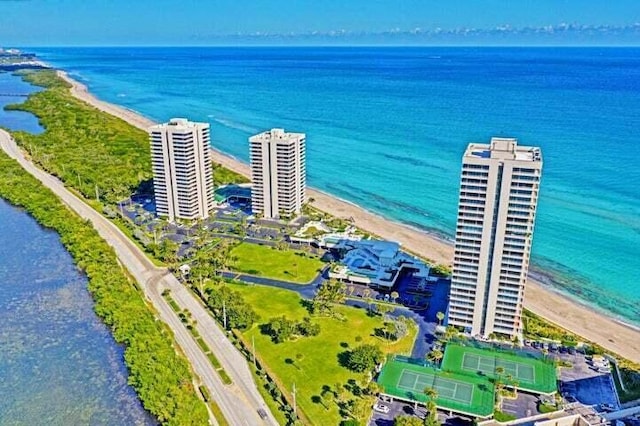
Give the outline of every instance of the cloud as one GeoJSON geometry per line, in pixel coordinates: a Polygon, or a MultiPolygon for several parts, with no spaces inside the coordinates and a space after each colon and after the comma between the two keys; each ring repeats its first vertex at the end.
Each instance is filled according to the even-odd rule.
{"type": "Polygon", "coordinates": [[[423,43],[484,41],[488,39],[500,41],[523,41],[532,43],[550,40],[562,42],[567,42],[585,40],[597,40],[621,39],[640,44],[640,22],[631,24],[619,26],[609,25],[588,25],[573,23],[563,23],[534,27],[535,26],[516,27],[506,24],[490,28],[461,27],[445,29],[437,27],[433,28],[415,27],[410,29],[392,28],[386,31],[376,32],[353,31],[344,29],[325,31],[313,31],[297,33],[293,32],[282,33],[264,32],[242,33],[222,35],[200,36],[200,39],[232,41],[236,40],[262,42],[289,41],[335,41],[354,42],[372,40],[391,42],[423,43]]]}

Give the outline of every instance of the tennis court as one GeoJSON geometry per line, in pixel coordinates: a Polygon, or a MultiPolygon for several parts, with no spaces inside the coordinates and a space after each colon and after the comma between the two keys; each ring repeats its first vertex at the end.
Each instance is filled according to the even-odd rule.
{"type": "Polygon", "coordinates": [[[466,383],[444,378],[429,374],[420,373],[406,369],[402,371],[397,387],[420,393],[424,393],[425,388],[432,388],[436,390],[438,397],[455,401],[465,404],[471,404],[473,395],[473,385],[466,383]]]}
{"type": "Polygon", "coordinates": [[[506,380],[520,389],[540,393],[551,393],[557,390],[556,368],[552,361],[515,353],[487,348],[482,348],[449,343],[446,348],[445,354],[442,364],[442,369],[446,371],[459,372],[467,374],[473,373],[493,379],[500,377],[502,381],[506,380]]]}
{"type": "Polygon", "coordinates": [[[457,374],[438,370],[432,367],[400,359],[388,360],[383,368],[378,379],[386,394],[405,400],[425,403],[429,400],[425,393],[425,388],[432,388],[437,392],[436,403],[438,407],[461,413],[482,417],[488,417],[493,413],[494,389],[493,385],[487,378],[471,374],[457,374]]]}
{"type": "Polygon", "coordinates": [[[478,371],[486,375],[491,376],[498,373],[498,369],[502,368],[503,372],[500,374],[506,377],[510,376],[518,381],[531,382],[535,382],[535,372],[534,367],[528,364],[504,360],[499,358],[467,353],[463,353],[462,369],[470,371],[478,371]]]}

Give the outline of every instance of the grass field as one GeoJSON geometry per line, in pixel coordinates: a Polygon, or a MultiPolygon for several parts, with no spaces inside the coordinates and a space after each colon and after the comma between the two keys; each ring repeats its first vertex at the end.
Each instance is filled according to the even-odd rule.
{"type": "Polygon", "coordinates": [[[385,393],[405,399],[426,402],[427,398],[423,390],[428,387],[436,390],[438,394],[436,404],[440,407],[483,417],[492,415],[494,406],[494,385],[485,377],[453,373],[441,371],[431,367],[427,367],[397,360],[390,360],[385,365],[377,381],[383,386],[385,393]]]}
{"type": "Polygon", "coordinates": [[[543,393],[549,393],[557,391],[556,371],[554,363],[550,361],[487,349],[482,349],[454,344],[448,344],[442,364],[442,369],[446,371],[473,373],[490,378],[496,378],[496,368],[501,367],[505,371],[501,374],[503,381],[509,376],[517,382],[516,388],[543,393]]]}
{"type": "MultiPolygon", "coordinates": [[[[336,311],[344,316],[344,320],[325,317],[313,317],[312,321],[320,323],[321,331],[318,336],[301,338],[297,340],[278,344],[273,343],[270,337],[261,333],[258,325],[243,333],[249,342],[253,336],[258,355],[289,391],[295,382],[298,405],[314,424],[337,424],[341,421],[337,406],[333,401],[327,403],[327,408],[312,400],[323,392],[323,386],[334,387],[336,383],[346,384],[349,379],[361,380],[361,375],[355,374],[339,364],[339,355],[362,343],[374,343],[379,345],[383,351],[393,353],[410,353],[416,333],[416,328],[412,327],[408,336],[393,344],[389,344],[375,335],[375,329],[383,325],[380,317],[369,317],[364,310],[345,306],[337,306],[336,311]],[[356,336],[361,336],[362,342],[356,342],[356,336]],[[303,356],[298,361],[298,353],[303,356]]],[[[290,319],[301,319],[309,315],[301,303],[301,299],[295,292],[260,286],[232,285],[233,289],[239,291],[261,317],[259,324],[266,323],[272,317],[285,315],[290,319]]]]}
{"type": "Polygon", "coordinates": [[[317,274],[320,269],[324,266],[323,262],[316,258],[306,257],[304,253],[291,250],[278,250],[271,247],[243,242],[232,249],[230,255],[238,259],[231,264],[232,269],[239,272],[271,278],[300,283],[306,283],[312,280],[317,274]]]}

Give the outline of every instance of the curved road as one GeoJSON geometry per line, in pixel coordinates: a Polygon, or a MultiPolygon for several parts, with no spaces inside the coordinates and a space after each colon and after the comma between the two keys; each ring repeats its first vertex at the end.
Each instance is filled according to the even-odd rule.
{"type": "MultiPolygon", "coordinates": [[[[90,220],[97,231],[108,244],[112,246],[119,260],[137,281],[144,292],[147,299],[155,308],[161,320],[167,324],[174,334],[175,340],[191,364],[192,368],[219,406],[226,420],[233,425],[278,425],[259,393],[248,366],[243,356],[238,352],[199,301],[179,283],[175,277],[165,269],[155,266],[138,247],[129,240],[117,227],[75,195],[65,188],[61,181],[38,168],[25,157],[9,134],[0,129],[0,147],[12,158],[18,161],[23,168],[56,194],[63,202],[84,219],[90,220]],[[233,381],[232,385],[225,386],[202,350],[161,295],[163,289],[170,289],[174,300],[183,309],[188,309],[197,321],[198,331],[233,381]],[[257,411],[261,407],[268,415],[262,420],[257,411]]],[[[211,423],[216,424],[215,419],[211,416],[211,423]]]]}

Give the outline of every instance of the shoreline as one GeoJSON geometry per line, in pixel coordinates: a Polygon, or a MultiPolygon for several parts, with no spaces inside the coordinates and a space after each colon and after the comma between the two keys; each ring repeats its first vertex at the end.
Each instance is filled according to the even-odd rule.
{"type": "MultiPolygon", "coordinates": [[[[613,317],[608,316],[580,303],[545,285],[530,275],[527,282],[524,307],[535,314],[583,338],[636,363],[640,363],[640,329],[613,317]]],[[[314,198],[313,206],[339,218],[354,218],[355,225],[385,239],[400,242],[402,247],[422,257],[438,263],[450,265],[453,257],[453,245],[442,240],[436,236],[401,223],[392,221],[350,202],[333,196],[313,188],[308,188],[307,193],[309,199],[314,198]]],[[[73,96],[105,112],[122,119],[132,125],[145,130],[156,123],[132,110],[100,100],[88,91],[85,85],[69,77],[66,72],[58,70],[58,75],[70,84],[73,96]]],[[[250,176],[250,166],[212,147],[211,152],[214,161],[231,170],[246,176],[250,176]]]]}

